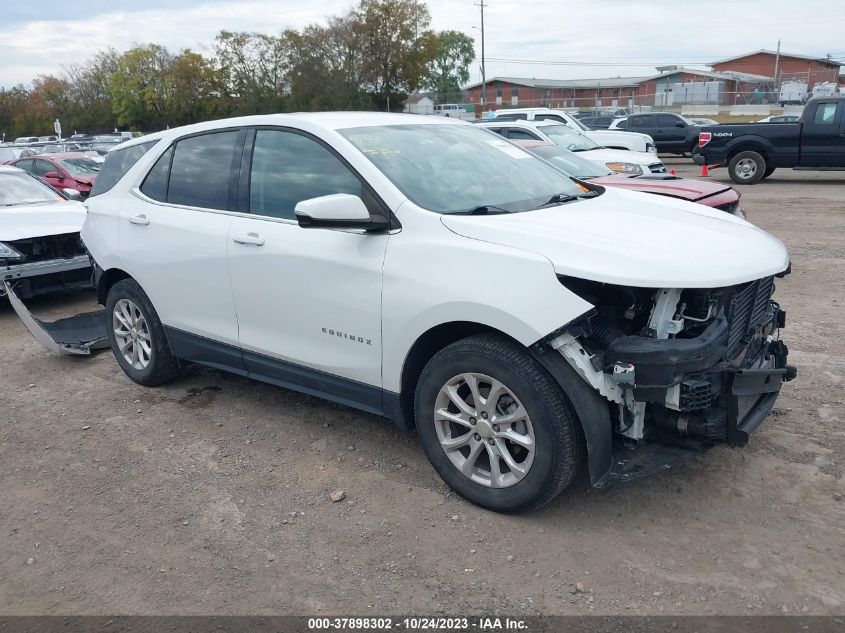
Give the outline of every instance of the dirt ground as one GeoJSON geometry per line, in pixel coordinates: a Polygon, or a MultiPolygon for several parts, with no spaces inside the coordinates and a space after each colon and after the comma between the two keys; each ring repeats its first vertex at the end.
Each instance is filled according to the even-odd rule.
{"type": "MultiPolygon", "coordinates": [[[[845,174],[802,174],[780,169],[764,184],[742,188],[743,204],[753,221],[782,239],[792,252],[793,274],[778,283],[776,297],[789,313],[784,337],[800,375],[784,389],[773,413],[744,449],[718,448],[653,477],[597,492],[583,477],[547,509],[525,516],[502,516],[479,509],[451,494],[427,463],[415,435],[399,432],[385,420],[276,388],[199,367],[165,388],[146,389],[128,381],[108,351],[87,359],[53,356],[38,347],[6,303],[0,304],[0,480],[0,614],[432,614],[436,613],[581,614],[845,614],[845,537],[843,387],[845,372],[845,174]],[[334,504],[328,495],[340,488],[347,498],[334,504]]],[[[32,301],[32,310],[48,318],[94,305],[91,292],[32,301]]],[[[689,160],[666,159],[685,176],[698,174],[689,160]]],[[[724,169],[711,177],[728,182],[724,169]]]]}

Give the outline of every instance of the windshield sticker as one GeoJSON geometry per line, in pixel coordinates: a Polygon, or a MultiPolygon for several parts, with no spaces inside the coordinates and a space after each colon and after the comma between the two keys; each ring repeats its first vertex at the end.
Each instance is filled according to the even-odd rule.
{"type": "Polygon", "coordinates": [[[504,140],[488,140],[486,142],[511,157],[517,159],[533,158],[531,155],[508,142],[504,140]]]}

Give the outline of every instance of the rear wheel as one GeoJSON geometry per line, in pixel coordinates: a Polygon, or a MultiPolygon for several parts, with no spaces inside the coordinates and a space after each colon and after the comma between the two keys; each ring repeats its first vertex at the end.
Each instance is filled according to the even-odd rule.
{"type": "Polygon", "coordinates": [[[729,167],[729,174],[732,180],[738,184],[754,184],[758,182],[763,178],[767,168],[766,162],[762,155],[754,151],[744,151],[738,153],[730,160],[729,167]]]}
{"type": "Polygon", "coordinates": [[[473,503],[492,510],[509,513],[533,510],[552,500],[572,481],[579,467],[582,439],[577,417],[559,386],[524,348],[500,336],[480,335],[459,341],[438,352],[425,367],[418,382],[415,397],[416,425],[426,454],[435,469],[451,488],[473,503]]]}
{"type": "Polygon", "coordinates": [[[161,384],[173,378],[180,371],[177,359],[171,354],[161,322],[150,301],[139,284],[132,279],[123,279],[110,288],[106,302],[107,333],[113,352],[118,363],[124,371],[133,381],[146,386],[153,386],[161,384]]]}
{"type": "Polygon", "coordinates": [[[765,171],[763,176],[762,179],[768,178],[775,170],[777,168],[773,167],[768,167],[765,171]]]}

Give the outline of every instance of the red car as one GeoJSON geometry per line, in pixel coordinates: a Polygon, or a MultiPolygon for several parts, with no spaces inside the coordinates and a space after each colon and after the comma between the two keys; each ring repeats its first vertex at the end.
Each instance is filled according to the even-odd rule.
{"type": "Polygon", "coordinates": [[[640,176],[632,176],[621,173],[616,173],[595,162],[584,159],[560,146],[535,140],[511,140],[516,144],[550,163],[566,173],[579,179],[604,186],[627,189],[682,199],[698,203],[727,212],[744,219],[746,215],[739,205],[740,193],[729,186],[716,182],[681,178],[667,174],[647,174],[640,176]]]}
{"type": "Polygon", "coordinates": [[[80,152],[68,152],[32,156],[20,159],[11,163],[11,164],[40,178],[57,189],[73,189],[78,191],[83,198],[87,198],[99,171],[100,163],[90,156],[80,152]]]}

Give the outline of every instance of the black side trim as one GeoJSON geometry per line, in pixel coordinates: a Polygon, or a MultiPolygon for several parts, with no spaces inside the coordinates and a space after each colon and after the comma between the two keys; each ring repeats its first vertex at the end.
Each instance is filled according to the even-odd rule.
{"type": "Polygon", "coordinates": [[[612,476],[613,454],[612,424],[610,414],[610,403],[606,400],[575,372],[562,356],[546,345],[535,345],[530,348],[532,354],[549,372],[559,384],[576,411],[584,433],[588,455],[588,467],[592,486],[602,487],[607,486],[612,476]]]}
{"type": "Polygon", "coordinates": [[[402,419],[399,394],[384,390],[380,388],[259,354],[170,327],[165,327],[172,354],[178,358],[212,367],[271,384],[307,394],[387,418],[404,430],[409,427],[402,419]]]}
{"type": "Polygon", "coordinates": [[[248,376],[247,368],[244,363],[242,351],[238,348],[168,326],[164,326],[172,354],[180,359],[195,362],[234,373],[243,376],[248,376]]]}
{"type": "Polygon", "coordinates": [[[247,350],[242,350],[249,377],[265,382],[305,393],[378,415],[383,415],[382,396],[383,389],[330,374],[261,355],[247,350]]]}

